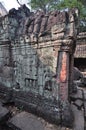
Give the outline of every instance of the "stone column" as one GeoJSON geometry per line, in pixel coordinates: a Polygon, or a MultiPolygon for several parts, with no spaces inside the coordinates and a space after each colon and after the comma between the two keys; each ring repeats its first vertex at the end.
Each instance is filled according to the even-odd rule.
{"type": "Polygon", "coordinates": [[[68,79],[69,75],[68,77],[69,71],[69,56],[68,52],[64,51],[59,51],[58,56],[60,58],[58,58],[57,73],[57,80],[59,87],[59,99],[64,102],[67,100],[68,100],[68,79]]]}
{"type": "Polygon", "coordinates": [[[63,44],[62,42],[58,55],[57,68],[57,83],[59,87],[59,105],[61,112],[62,125],[66,125],[67,126],[70,122],[72,126],[73,120],[73,115],[70,107],[69,98],[69,84],[73,81],[69,81],[73,79],[69,78],[71,75],[71,73],[70,73],[72,69],[73,65],[69,66],[71,65],[69,64],[73,62],[71,61],[70,63],[70,61],[69,57],[70,59],[70,54],[72,55],[71,59],[73,59],[72,49],[73,41],[69,39],[69,40],[66,41],[65,39],[65,43],[63,40],[63,44]]]}
{"type": "Polygon", "coordinates": [[[73,80],[74,66],[74,55],[76,44],[76,42],[73,42],[73,45],[70,52],[69,65],[69,94],[71,94],[74,90],[73,80]]]}

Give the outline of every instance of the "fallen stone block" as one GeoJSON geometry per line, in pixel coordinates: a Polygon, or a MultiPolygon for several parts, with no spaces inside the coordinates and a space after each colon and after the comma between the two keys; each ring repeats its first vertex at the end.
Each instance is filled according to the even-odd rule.
{"type": "Polygon", "coordinates": [[[83,111],[77,109],[77,107],[73,105],[71,105],[73,113],[74,113],[74,117],[75,119],[74,123],[73,130],[84,130],[84,122],[83,111]]]}
{"type": "Polygon", "coordinates": [[[85,126],[84,126],[86,130],[86,101],[85,100],[84,107],[84,124],[85,126]]]}
{"type": "Polygon", "coordinates": [[[84,90],[84,99],[86,102],[86,90],[84,90]]]}
{"type": "Polygon", "coordinates": [[[8,125],[8,126],[14,130],[44,130],[44,126],[40,120],[35,116],[31,114],[30,114],[27,112],[22,112],[18,114],[9,120],[8,125]]]}
{"type": "Polygon", "coordinates": [[[83,105],[83,101],[82,101],[78,99],[73,103],[77,108],[79,110],[81,110],[83,105]]]}
{"type": "Polygon", "coordinates": [[[79,89],[78,88],[77,93],[72,93],[70,96],[71,100],[74,101],[79,100],[83,100],[82,92],[83,91],[79,89]]]}
{"type": "Polygon", "coordinates": [[[2,101],[0,99],[0,106],[2,106],[2,101]]]}
{"type": "Polygon", "coordinates": [[[5,122],[6,121],[7,121],[10,115],[10,111],[6,108],[4,107],[0,104],[0,124],[4,124],[5,122]]]}
{"type": "Polygon", "coordinates": [[[0,98],[2,99],[0,99],[2,103],[5,103],[12,102],[12,88],[7,87],[0,83],[0,98]]]}
{"type": "Polygon", "coordinates": [[[83,76],[83,75],[78,68],[74,67],[73,69],[74,75],[73,73],[73,78],[74,80],[78,80],[82,78],[83,76]]]}
{"type": "Polygon", "coordinates": [[[84,113],[85,123],[86,121],[86,91],[84,91],[84,113]]]}

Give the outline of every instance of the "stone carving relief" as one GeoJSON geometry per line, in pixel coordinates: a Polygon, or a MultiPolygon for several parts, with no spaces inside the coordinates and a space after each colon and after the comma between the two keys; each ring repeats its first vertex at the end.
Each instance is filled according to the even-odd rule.
{"type": "MultiPolygon", "coordinates": [[[[43,96],[47,98],[54,98],[58,99],[58,85],[57,78],[58,78],[56,73],[57,67],[58,52],[59,50],[64,51],[69,51],[70,54],[71,47],[74,48],[72,44],[76,37],[75,33],[74,35],[75,25],[74,21],[75,19],[75,14],[73,17],[72,11],[68,12],[62,11],[64,12],[56,11],[51,11],[50,13],[46,14],[40,11],[35,12],[35,13],[32,12],[24,5],[17,10],[15,9],[10,10],[8,14],[0,21],[0,39],[4,42],[5,46],[10,44],[10,50],[7,48],[2,47],[2,51],[1,49],[0,52],[3,56],[2,57],[3,63],[0,59],[0,64],[2,64],[6,67],[3,71],[4,73],[9,75],[13,88],[25,91],[30,91],[34,93],[36,93],[43,96]],[[10,72],[12,68],[13,76],[11,76],[10,72]]],[[[60,74],[60,80],[64,82],[66,79],[66,58],[65,53],[62,58],[62,64],[63,62],[60,74]]],[[[9,79],[7,79],[8,81],[9,83],[9,79]]]]}

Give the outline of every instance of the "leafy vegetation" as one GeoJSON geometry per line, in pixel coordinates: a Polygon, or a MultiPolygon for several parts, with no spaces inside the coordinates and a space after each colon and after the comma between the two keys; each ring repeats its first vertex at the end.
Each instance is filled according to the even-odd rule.
{"type": "Polygon", "coordinates": [[[30,5],[32,9],[37,10],[39,9],[44,11],[45,12],[49,11],[54,8],[55,10],[56,5],[58,5],[59,0],[32,0],[29,2],[29,6],[30,5]]]}
{"type": "Polygon", "coordinates": [[[45,12],[52,10],[59,9],[70,8],[74,8],[75,7],[79,8],[80,12],[81,16],[80,14],[81,18],[85,18],[86,16],[86,4],[85,0],[30,0],[29,5],[30,3],[31,8],[35,10],[39,9],[44,11],[45,12]]]}
{"type": "Polygon", "coordinates": [[[86,7],[83,2],[83,0],[61,0],[61,1],[58,6],[58,9],[71,8],[77,7],[79,9],[80,13],[80,18],[82,19],[86,19],[86,7]]]}

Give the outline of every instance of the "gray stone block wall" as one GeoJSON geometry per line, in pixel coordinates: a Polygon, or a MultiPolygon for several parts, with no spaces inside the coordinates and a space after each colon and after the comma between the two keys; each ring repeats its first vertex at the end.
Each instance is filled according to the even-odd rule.
{"type": "Polygon", "coordinates": [[[9,45],[1,45],[0,54],[0,83],[4,84],[5,86],[12,87],[13,73],[13,67],[11,66],[10,59],[10,54],[8,53],[10,53],[9,49],[9,45]]]}
{"type": "MultiPolygon", "coordinates": [[[[74,33],[75,21],[72,11],[66,12],[57,12],[59,11],[52,12],[46,16],[44,13],[39,11],[35,13],[30,12],[27,8],[22,6],[19,10],[15,10],[15,9],[10,10],[8,15],[4,16],[1,20],[0,25],[1,30],[0,35],[0,39],[1,43],[0,48],[0,66],[1,70],[0,75],[1,83],[8,87],[10,87],[14,89],[18,88],[19,90],[26,91],[31,91],[31,92],[39,94],[46,97],[47,98],[56,98],[58,101],[58,88],[56,76],[58,51],[62,45],[63,43],[65,47],[67,43],[68,44],[72,43],[72,37],[76,38],[75,37],[74,33]],[[54,21],[51,20],[53,19],[54,21]],[[31,32],[29,31],[32,30],[31,32]],[[4,41],[4,46],[3,44],[4,41]]],[[[68,47],[70,50],[70,44],[68,47]]]]}
{"type": "Polygon", "coordinates": [[[53,47],[48,47],[39,49],[35,48],[29,43],[24,42],[24,43],[21,42],[17,44],[9,43],[5,45],[1,45],[0,54],[0,64],[1,62],[0,69],[0,81],[4,86],[14,88],[12,89],[16,89],[18,85],[19,87],[19,89],[25,91],[30,91],[34,93],[39,94],[46,97],[47,98],[54,98],[58,99],[58,85],[56,84],[56,80],[54,76],[56,75],[56,71],[57,59],[57,55],[55,59],[54,56],[55,50],[54,52],[53,47]],[[9,49],[11,46],[11,52],[9,49]]]}
{"type": "Polygon", "coordinates": [[[16,45],[13,46],[12,51],[12,55],[14,67],[13,66],[14,72],[14,77],[15,85],[14,85],[15,87],[17,83],[18,85],[19,83],[20,89],[27,91],[31,91],[45,96],[46,97],[51,97],[55,96],[54,92],[53,91],[58,88],[58,85],[57,85],[54,77],[55,73],[53,70],[55,70],[54,66],[56,67],[57,61],[55,62],[53,58],[54,53],[53,48],[54,47],[38,49],[34,48],[28,43],[20,43],[18,46],[16,45]],[[38,53],[41,52],[40,54],[38,53]],[[53,65],[54,62],[55,64],[53,65]]]}

